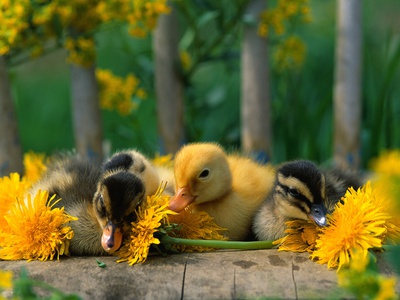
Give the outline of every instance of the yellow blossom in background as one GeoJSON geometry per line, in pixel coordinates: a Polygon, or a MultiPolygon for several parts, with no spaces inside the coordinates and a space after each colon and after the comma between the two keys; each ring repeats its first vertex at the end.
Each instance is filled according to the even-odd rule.
{"type": "Polygon", "coordinates": [[[276,7],[267,9],[261,13],[258,29],[258,34],[263,37],[270,36],[272,32],[277,36],[273,57],[275,66],[277,67],[278,71],[293,70],[299,69],[303,64],[306,53],[306,47],[304,42],[298,37],[294,35],[293,30],[297,24],[304,23],[309,23],[311,20],[311,10],[308,0],[279,0],[276,7]],[[288,32],[287,28],[291,29],[288,32]]]}
{"type": "Polygon", "coordinates": [[[372,185],[381,199],[386,202],[387,211],[392,217],[389,221],[390,223],[388,227],[388,240],[400,243],[400,150],[391,150],[383,152],[378,158],[371,161],[371,169],[374,173],[372,181],[372,185]]]}
{"type": "Polygon", "coordinates": [[[356,251],[350,260],[348,268],[340,270],[338,273],[338,286],[349,291],[358,299],[373,299],[386,300],[397,299],[396,292],[396,277],[385,277],[372,270],[367,269],[370,262],[369,254],[365,255],[356,251]]]}
{"type": "Polygon", "coordinates": [[[169,201],[170,197],[162,194],[165,188],[165,185],[161,185],[155,194],[150,197],[137,209],[137,221],[132,223],[132,230],[129,241],[125,244],[122,247],[118,252],[120,258],[117,262],[122,262],[126,261],[131,265],[138,263],[144,262],[147,258],[151,245],[155,244],[156,245],[160,243],[160,240],[153,235],[159,231],[159,229],[164,222],[168,222],[167,216],[175,214],[176,213],[168,209],[169,201]]]}
{"type": "Polygon", "coordinates": [[[274,244],[279,245],[278,251],[307,252],[311,253],[315,250],[316,243],[320,229],[316,226],[314,222],[303,220],[294,220],[286,222],[286,228],[285,233],[286,235],[282,238],[274,242],[274,244]]]}
{"type": "Polygon", "coordinates": [[[115,22],[129,24],[131,34],[143,37],[153,30],[160,15],[169,13],[171,9],[167,4],[167,0],[116,0],[112,1],[104,0],[64,0],[42,1],[16,0],[1,0],[0,5],[0,55],[7,54],[14,50],[30,50],[33,56],[40,55],[49,45],[48,41],[64,41],[64,45],[69,51],[69,61],[86,67],[92,65],[95,59],[95,47],[93,39],[95,32],[105,24],[115,22]]]}
{"type": "Polygon", "coordinates": [[[132,2],[132,9],[127,18],[129,26],[129,33],[133,36],[138,38],[142,38],[146,37],[149,32],[155,28],[158,17],[162,14],[170,14],[171,8],[167,4],[167,0],[136,0],[132,2]]]}
{"type": "Polygon", "coordinates": [[[44,154],[38,154],[33,152],[29,152],[25,154],[24,155],[23,161],[24,167],[24,177],[31,185],[38,181],[43,174],[46,170],[46,159],[44,154]]]}
{"type": "Polygon", "coordinates": [[[173,154],[161,155],[158,153],[156,153],[154,158],[152,159],[152,163],[156,166],[160,167],[173,168],[174,165],[173,154]]]}
{"type": "Polygon", "coordinates": [[[29,25],[27,22],[27,17],[30,11],[30,7],[29,0],[21,0],[13,2],[9,0],[2,0],[0,3],[0,55],[6,54],[13,48],[15,44],[19,43],[23,36],[20,34],[27,29],[29,25]]]}
{"type": "Polygon", "coordinates": [[[132,74],[128,74],[125,78],[115,76],[110,70],[96,69],[96,76],[99,84],[100,94],[100,105],[103,109],[116,110],[122,115],[127,115],[137,108],[137,103],[131,99],[136,95],[140,99],[145,99],[146,95],[145,91],[141,88],[138,87],[140,82],[139,79],[132,74]]]}
{"type": "MultiPolygon", "coordinates": [[[[390,242],[388,243],[398,244],[400,241],[400,214],[397,209],[395,199],[388,197],[387,193],[386,193],[381,189],[376,187],[374,181],[371,185],[374,191],[376,202],[376,206],[381,208],[384,213],[388,215],[388,217],[385,223],[386,231],[383,237],[383,240],[385,243],[390,242]]],[[[385,182],[390,184],[390,180],[385,182]]]]}
{"type": "Polygon", "coordinates": [[[379,201],[371,187],[369,181],[366,185],[356,191],[350,187],[341,201],[336,206],[332,215],[328,217],[330,226],[322,228],[316,244],[316,249],[311,256],[314,259],[323,264],[327,263],[329,269],[337,267],[339,271],[343,266],[348,266],[351,257],[357,252],[361,255],[366,256],[369,249],[374,248],[380,248],[386,231],[386,222],[390,217],[381,206],[377,205],[379,201]]]}
{"type": "MultiPolygon", "coordinates": [[[[6,289],[11,289],[12,287],[12,283],[13,273],[10,271],[6,271],[0,270],[0,291],[6,289]]],[[[1,295],[0,298],[1,300],[1,295]]]]}
{"type": "Polygon", "coordinates": [[[275,8],[268,9],[262,12],[260,18],[260,22],[258,31],[260,36],[264,37],[269,36],[270,32],[274,31],[276,35],[283,35],[286,30],[285,22],[289,22],[297,18],[299,22],[308,23],[311,21],[311,12],[308,0],[279,0],[275,8]]]}
{"type": "Polygon", "coordinates": [[[279,44],[278,44],[276,48],[273,56],[274,62],[279,70],[281,71],[295,69],[299,69],[303,64],[305,58],[306,50],[306,46],[303,41],[299,38],[295,36],[290,36],[284,40],[279,44]]]}
{"type": "Polygon", "coordinates": [[[371,169],[378,174],[390,175],[395,176],[400,176],[400,150],[390,150],[383,152],[379,157],[371,161],[371,169]]]}
{"type": "Polygon", "coordinates": [[[180,58],[181,64],[183,69],[186,70],[190,69],[192,62],[190,54],[186,51],[181,51],[180,54],[180,58]]]}
{"type": "MultiPolygon", "coordinates": [[[[215,223],[213,218],[207,213],[203,211],[194,212],[190,205],[178,214],[169,216],[169,221],[172,223],[178,224],[179,228],[173,231],[175,235],[181,238],[190,239],[217,240],[228,240],[222,233],[227,230],[219,226],[215,223]]],[[[179,251],[193,252],[191,251],[205,251],[210,250],[210,248],[193,246],[189,246],[177,244],[172,246],[179,251]]]]}
{"type": "Polygon", "coordinates": [[[10,229],[9,232],[0,233],[4,240],[0,252],[0,259],[7,260],[18,260],[22,259],[31,260],[51,260],[56,256],[58,260],[60,255],[69,254],[69,242],[73,237],[73,232],[70,227],[65,225],[69,222],[77,219],[65,213],[63,208],[53,208],[55,203],[54,196],[48,200],[48,192],[39,191],[33,198],[29,194],[25,200],[16,201],[5,216],[7,222],[10,229]]]}
{"type": "Polygon", "coordinates": [[[136,95],[139,99],[143,100],[147,99],[147,92],[142,88],[138,88],[136,91],[136,95]]]}
{"type": "Polygon", "coordinates": [[[275,33],[277,35],[283,35],[285,31],[284,21],[284,17],[283,15],[279,10],[275,9],[270,9],[272,10],[267,10],[261,13],[261,22],[259,26],[259,30],[258,31],[261,36],[264,37],[268,36],[271,31],[271,28],[275,33]]]}
{"type": "Polygon", "coordinates": [[[67,38],[65,43],[65,47],[69,52],[68,61],[73,63],[87,67],[92,66],[95,61],[96,55],[94,37],[85,37],[81,36],[76,39],[71,38],[67,38]]]}

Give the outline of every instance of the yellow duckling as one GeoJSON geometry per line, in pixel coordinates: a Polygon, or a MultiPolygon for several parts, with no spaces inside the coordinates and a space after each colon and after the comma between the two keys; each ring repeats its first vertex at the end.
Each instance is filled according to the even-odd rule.
{"type": "Polygon", "coordinates": [[[254,214],[273,187],[275,175],[274,169],[269,166],[263,166],[248,158],[237,155],[227,155],[221,147],[214,143],[195,143],[184,146],[176,155],[174,169],[175,181],[175,194],[172,198],[169,205],[170,209],[177,212],[192,204],[195,211],[205,211],[212,216],[218,225],[227,229],[227,236],[233,240],[244,240],[248,238],[251,228],[251,222],[254,214]]]}

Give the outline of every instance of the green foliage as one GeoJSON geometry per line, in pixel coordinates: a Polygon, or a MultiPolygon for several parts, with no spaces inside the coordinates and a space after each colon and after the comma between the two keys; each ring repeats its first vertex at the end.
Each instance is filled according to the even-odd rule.
{"type": "Polygon", "coordinates": [[[349,292],[357,299],[397,299],[395,286],[396,284],[396,278],[384,276],[379,273],[378,267],[376,262],[376,258],[373,254],[369,252],[369,258],[366,259],[367,263],[360,262],[360,258],[352,258],[349,267],[338,272],[338,283],[341,288],[349,292]]]}
{"type": "MultiPolygon", "coordinates": [[[[240,148],[240,62],[241,30],[243,22],[253,22],[243,17],[246,0],[236,2],[228,1],[197,0],[174,2],[178,11],[181,32],[180,51],[186,55],[188,62],[179,69],[185,84],[185,120],[186,142],[211,140],[219,142],[229,148],[240,148]]],[[[332,156],[333,125],[332,110],[336,6],[336,0],[324,1],[310,1],[312,22],[307,24],[294,23],[288,24],[286,31],[296,33],[307,47],[306,59],[301,69],[281,72],[271,62],[270,79],[272,107],[273,151],[273,162],[297,158],[308,158],[322,163],[328,162],[332,156]]],[[[363,41],[363,82],[362,147],[361,152],[363,166],[383,149],[400,147],[400,103],[400,85],[400,63],[399,20],[392,12],[398,11],[399,2],[395,0],[388,1],[377,10],[373,0],[363,1],[364,36],[363,41]]],[[[68,67],[53,68],[57,65],[64,66],[65,61],[63,56],[56,62],[47,56],[40,59],[34,66],[26,64],[12,70],[14,90],[16,97],[22,142],[25,151],[31,149],[48,153],[57,150],[72,149],[73,142],[68,90],[69,82],[68,67]]],[[[97,51],[97,64],[100,68],[112,70],[116,75],[125,76],[131,72],[138,76],[144,89],[149,92],[148,99],[141,102],[139,108],[125,118],[114,112],[103,112],[105,138],[111,142],[113,151],[121,148],[134,147],[151,155],[159,150],[153,77],[154,73],[151,38],[133,39],[127,32],[126,27],[114,25],[95,35],[97,51]]],[[[276,40],[270,44],[272,52],[276,40]]],[[[260,57],[260,62],[267,58],[260,57]]]]}
{"type": "Polygon", "coordinates": [[[385,258],[390,264],[397,273],[398,274],[400,275],[400,245],[396,245],[398,246],[386,246],[385,248],[387,251],[384,256],[385,258]]]}
{"type": "Polygon", "coordinates": [[[11,77],[13,84],[13,96],[16,102],[17,116],[22,147],[24,152],[31,150],[38,152],[44,152],[49,154],[55,151],[59,151],[72,149],[74,145],[69,92],[70,94],[68,66],[59,62],[65,62],[65,53],[58,52],[39,59],[11,69],[11,77]],[[49,70],[50,65],[55,66],[49,70]]]}
{"type": "Polygon", "coordinates": [[[41,281],[37,281],[29,278],[26,269],[22,267],[20,277],[13,281],[13,299],[30,300],[38,299],[61,300],[78,300],[82,299],[78,296],[73,294],[67,294],[50,285],[46,283],[41,281]],[[42,293],[39,295],[37,288],[39,288],[42,293]],[[46,296],[42,296],[43,292],[47,295],[46,296]]]}

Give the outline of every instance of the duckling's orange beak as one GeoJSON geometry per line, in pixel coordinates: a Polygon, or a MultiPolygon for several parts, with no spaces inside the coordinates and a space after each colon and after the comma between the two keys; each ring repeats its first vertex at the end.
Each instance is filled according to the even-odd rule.
{"type": "Polygon", "coordinates": [[[188,187],[184,187],[179,189],[171,199],[169,203],[169,209],[176,212],[180,212],[195,200],[195,198],[190,192],[190,188],[188,187]]]}
{"type": "Polygon", "coordinates": [[[113,223],[113,222],[109,221],[105,227],[104,226],[103,233],[101,243],[104,250],[110,253],[112,253],[119,249],[122,243],[122,232],[120,228],[116,227],[113,223]]]}

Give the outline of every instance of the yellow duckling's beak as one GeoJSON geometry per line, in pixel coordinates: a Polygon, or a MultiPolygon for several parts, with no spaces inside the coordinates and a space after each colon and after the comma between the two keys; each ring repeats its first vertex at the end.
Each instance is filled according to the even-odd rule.
{"type": "Polygon", "coordinates": [[[109,221],[103,230],[103,233],[101,241],[102,246],[106,252],[112,253],[119,249],[122,243],[122,230],[114,225],[112,221],[109,221]]]}
{"type": "Polygon", "coordinates": [[[180,212],[195,200],[195,197],[191,194],[190,189],[189,187],[184,187],[179,189],[171,199],[169,203],[169,209],[176,212],[180,212]]]}

